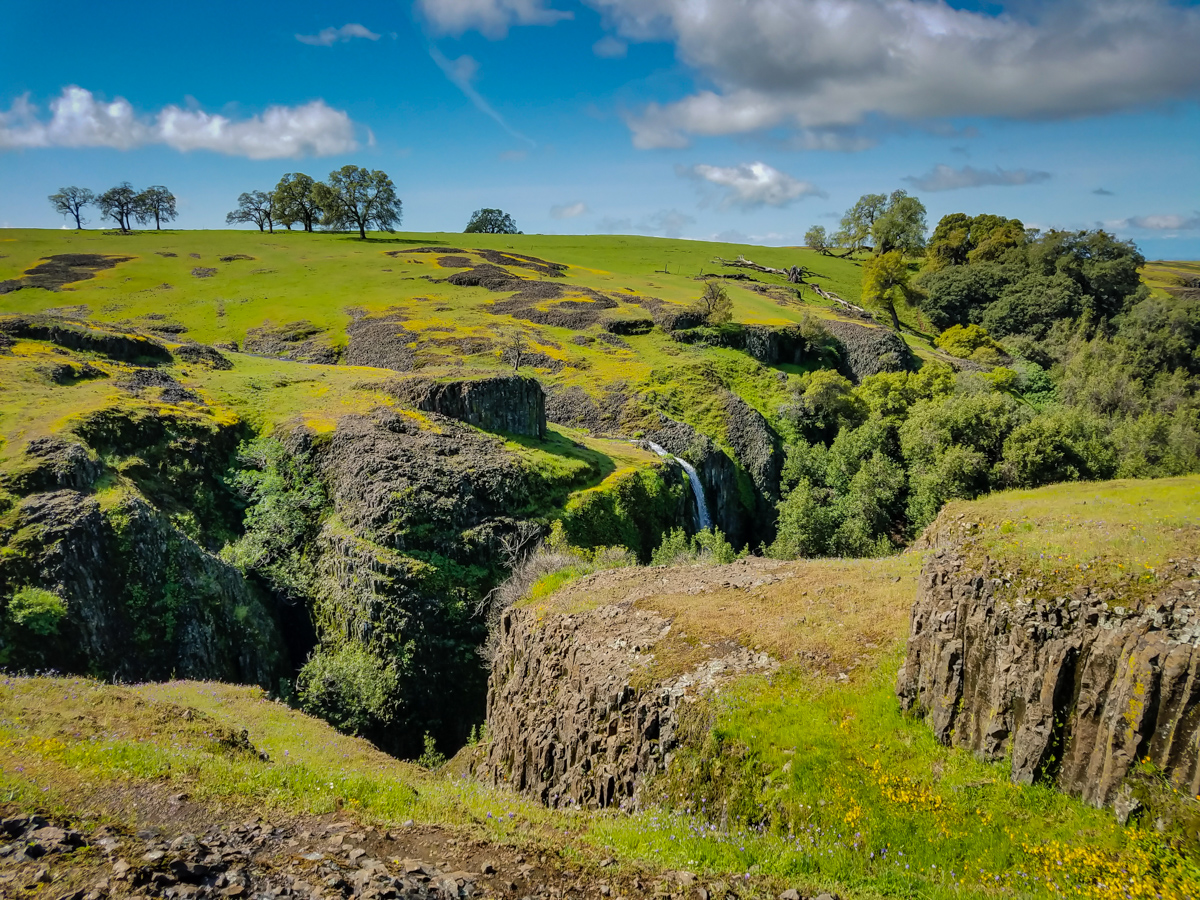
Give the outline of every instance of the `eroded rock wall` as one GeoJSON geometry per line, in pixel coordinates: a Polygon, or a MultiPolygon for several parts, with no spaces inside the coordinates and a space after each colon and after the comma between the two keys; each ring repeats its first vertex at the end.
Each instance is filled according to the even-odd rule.
{"type": "Polygon", "coordinates": [[[897,691],[904,707],[922,713],[940,740],[990,759],[1010,758],[1015,783],[1050,782],[1098,807],[1114,803],[1135,762],[1149,757],[1181,790],[1200,791],[1200,560],[1177,560],[1158,574],[1159,589],[1136,604],[1112,592],[1079,587],[1067,594],[1046,596],[1039,582],[1016,584],[996,565],[971,565],[952,545],[934,550],[923,571],[919,597],[913,609],[905,664],[899,674],[897,691]]]}
{"type": "Polygon", "coordinates": [[[496,784],[506,784],[552,807],[636,808],[645,780],[665,770],[677,744],[680,713],[684,705],[735,675],[774,668],[771,658],[733,645],[692,672],[656,680],[654,676],[655,648],[670,633],[671,623],[659,614],[625,603],[604,606],[574,615],[542,615],[534,608],[512,608],[503,615],[498,650],[493,660],[488,693],[488,728],[491,741],[480,775],[496,784]]]}
{"type": "Polygon", "coordinates": [[[514,375],[446,382],[437,382],[414,379],[404,383],[401,392],[417,409],[449,417],[488,431],[518,434],[543,439],[546,435],[546,398],[540,383],[535,378],[514,375]]]}

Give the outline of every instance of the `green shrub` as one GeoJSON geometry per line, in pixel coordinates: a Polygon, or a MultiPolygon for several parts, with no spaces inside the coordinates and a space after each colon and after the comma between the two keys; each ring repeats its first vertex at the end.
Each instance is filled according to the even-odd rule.
{"type": "Polygon", "coordinates": [[[975,324],[964,325],[955,325],[942,332],[935,341],[936,346],[952,356],[965,359],[975,359],[981,362],[988,362],[1002,358],[1003,350],[989,335],[983,328],[975,324]]]}
{"type": "Polygon", "coordinates": [[[746,550],[739,554],[727,540],[719,529],[706,529],[695,534],[690,540],[682,528],[675,528],[665,535],[662,542],[651,556],[651,565],[727,564],[746,555],[746,550]]]}
{"type": "Polygon", "coordinates": [[[297,680],[297,692],[302,709],[329,722],[342,731],[354,735],[367,735],[394,722],[399,712],[400,678],[394,666],[355,644],[348,644],[338,647],[321,647],[314,651],[302,669],[297,680]]]}
{"type": "Polygon", "coordinates": [[[562,518],[562,532],[572,546],[589,550],[605,547],[624,546],[643,560],[648,559],[666,531],[679,521],[686,487],[683,481],[668,483],[662,476],[664,468],[631,472],[598,488],[583,492],[569,502],[562,518]]]}
{"type": "Polygon", "coordinates": [[[67,604],[62,598],[47,590],[27,586],[15,592],[8,604],[7,617],[11,624],[31,635],[46,637],[57,633],[61,622],[67,614],[67,604]]]}

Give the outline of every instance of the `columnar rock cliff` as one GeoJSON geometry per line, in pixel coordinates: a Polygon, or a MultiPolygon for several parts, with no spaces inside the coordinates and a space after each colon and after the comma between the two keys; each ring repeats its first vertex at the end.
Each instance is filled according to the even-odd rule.
{"type": "Polygon", "coordinates": [[[1098,807],[1116,802],[1135,762],[1149,758],[1181,789],[1197,794],[1200,783],[1200,560],[1176,560],[1157,573],[1156,589],[1136,600],[1107,590],[1078,587],[1066,593],[1048,591],[1035,579],[1016,581],[995,562],[971,563],[950,541],[940,540],[923,571],[919,598],[913,608],[906,660],[899,674],[898,693],[904,706],[923,714],[941,742],[969,749],[988,759],[1010,758],[1014,782],[1048,781],[1098,807]]]}
{"type": "Polygon", "coordinates": [[[687,673],[655,678],[655,648],[671,631],[671,623],[660,615],[625,602],[571,615],[542,615],[534,608],[514,608],[505,612],[488,690],[488,724],[491,741],[481,775],[497,784],[504,783],[551,806],[635,807],[646,779],[664,770],[676,745],[681,707],[730,676],[773,668],[770,658],[730,644],[722,654],[687,673]]]}

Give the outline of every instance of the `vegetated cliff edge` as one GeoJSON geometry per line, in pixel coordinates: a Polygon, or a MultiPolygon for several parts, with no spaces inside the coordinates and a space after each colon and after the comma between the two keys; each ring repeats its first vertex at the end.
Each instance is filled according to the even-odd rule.
{"type": "Polygon", "coordinates": [[[1186,478],[1160,482],[1120,482],[1055,488],[997,496],[983,509],[952,504],[927,531],[922,541],[932,550],[922,573],[920,594],[913,608],[906,660],[896,686],[903,705],[924,715],[939,739],[991,759],[1010,758],[1015,783],[1050,782],[1096,806],[1115,804],[1122,817],[1140,804],[1139,766],[1151,765],[1181,791],[1200,793],[1200,536],[1189,510],[1200,508],[1200,479],[1186,478]],[[1002,523],[994,515],[1008,498],[1014,509],[1002,523]]]}
{"type": "MultiPolygon", "coordinates": [[[[684,706],[741,674],[772,671],[777,664],[770,656],[727,641],[703,644],[697,658],[679,662],[680,641],[688,641],[678,622],[629,598],[564,612],[520,605],[504,612],[488,690],[488,729],[491,741],[479,776],[496,784],[506,784],[553,807],[636,808],[647,779],[665,770],[680,739],[680,716],[684,706]]],[[[767,569],[780,565],[758,561],[718,569],[725,584],[745,588],[778,580],[767,569]]],[[[600,596],[615,582],[631,577],[621,572],[589,577],[576,586],[586,592],[593,584],[600,596]]]]}

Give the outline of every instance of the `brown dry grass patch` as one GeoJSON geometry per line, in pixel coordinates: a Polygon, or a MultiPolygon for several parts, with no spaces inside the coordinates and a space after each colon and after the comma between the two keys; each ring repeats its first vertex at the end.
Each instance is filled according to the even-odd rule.
{"type": "Polygon", "coordinates": [[[905,639],[923,555],[911,551],[900,556],[868,560],[829,559],[786,562],[751,558],[723,566],[624,569],[599,573],[573,582],[536,605],[547,614],[573,614],[607,604],[631,603],[640,608],[656,611],[672,622],[671,634],[655,647],[655,678],[685,671],[726,652],[732,642],[817,673],[835,676],[870,667],[905,639]]]}

